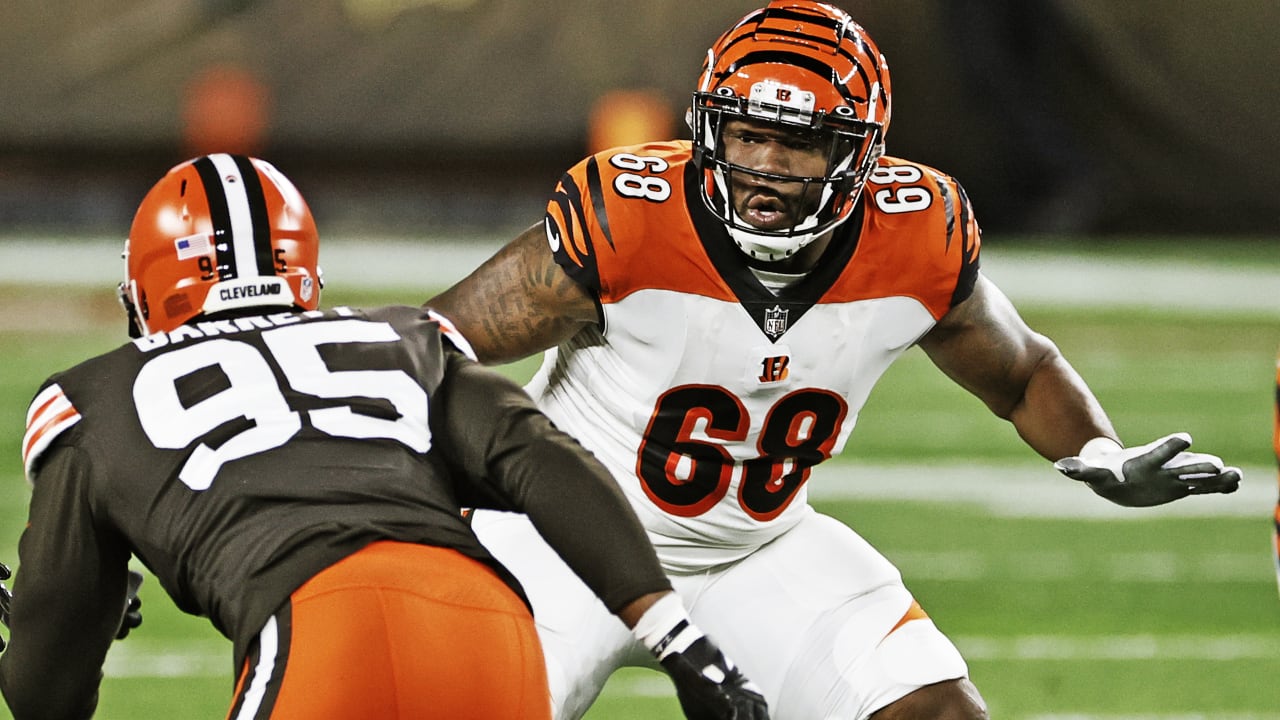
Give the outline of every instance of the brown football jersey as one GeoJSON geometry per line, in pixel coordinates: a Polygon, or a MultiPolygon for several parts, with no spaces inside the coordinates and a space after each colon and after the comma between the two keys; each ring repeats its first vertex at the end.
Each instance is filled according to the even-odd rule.
{"type": "Polygon", "coordinates": [[[236,644],[236,667],[240,667],[247,642],[289,594],[319,571],[377,540],[397,540],[451,548],[493,565],[518,593],[518,585],[479,544],[461,513],[463,506],[524,511],[612,610],[646,593],[669,588],[641,530],[617,488],[590,454],[548,422],[517,384],[469,360],[466,343],[436,314],[407,306],[364,310],[343,309],[213,319],[146,336],[49,378],[32,403],[22,452],[33,492],[29,524],[21,539],[11,646],[0,660],[6,693],[14,687],[40,688],[51,671],[79,690],[96,687],[103,658],[120,617],[125,569],[131,553],[144,562],[183,611],[206,616],[236,644]],[[607,518],[607,532],[583,532],[583,525],[607,518]]]}

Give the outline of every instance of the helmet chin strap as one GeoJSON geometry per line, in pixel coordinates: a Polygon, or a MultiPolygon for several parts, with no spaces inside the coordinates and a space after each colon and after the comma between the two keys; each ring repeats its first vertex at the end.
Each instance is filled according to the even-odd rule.
{"type": "MultiPolygon", "coordinates": [[[[755,259],[771,262],[782,260],[792,256],[800,250],[820,237],[822,233],[798,233],[785,237],[776,237],[760,235],[745,229],[748,225],[734,212],[735,224],[727,227],[728,233],[740,250],[755,259]]],[[[816,220],[810,218],[810,224],[816,224],[816,220]]]]}

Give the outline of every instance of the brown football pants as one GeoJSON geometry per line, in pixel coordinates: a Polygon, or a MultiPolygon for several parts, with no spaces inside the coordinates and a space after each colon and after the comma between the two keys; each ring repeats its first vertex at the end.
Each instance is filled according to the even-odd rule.
{"type": "Polygon", "coordinates": [[[394,542],[377,542],[322,571],[292,594],[290,602],[265,625],[242,670],[227,720],[358,718],[362,720],[550,720],[550,701],[542,652],[531,615],[521,600],[488,566],[449,549],[394,542]]]}

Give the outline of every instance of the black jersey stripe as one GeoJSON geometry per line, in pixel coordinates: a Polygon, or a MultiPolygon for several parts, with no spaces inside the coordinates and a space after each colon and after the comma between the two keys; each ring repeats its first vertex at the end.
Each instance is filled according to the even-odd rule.
{"type": "Polygon", "coordinates": [[[960,224],[962,244],[963,250],[967,253],[971,245],[975,238],[971,238],[969,234],[971,219],[971,207],[970,202],[962,186],[957,183],[956,186],[959,194],[960,224]]]}
{"type": "MultiPolygon", "coordinates": [[[[565,173],[562,178],[561,183],[563,194],[573,212],[576,228],[580,231],[582,242],[577,247],[584,249],[587,256],[594,256],[594,243],[588,228],[582,192],[580,188],[571,174],[565,173]]],[[[576,234],[570,230],[568,239],[576,240],[576,234]]]]}
{"type": "Polygon", "coordinates": [[[962,186],[956,183],[960,213],[959,226],[961,234],[961,266],[950,304],[953,307],[969,297],[975,287],[980,267],[979,250],[980,233],[973,219],[970,202],[962,186]],[[975,236],[971,231],[979,234],[975,236]]]}
{"type": "Polygon", "coordinates": [[[239,277],[235,254],[230,213],[225,189],[222,184],[220,175],[210,155],[197,159],[193,164],[202,182],[213,226],[213,240],[216,256],[216,267],[220,281],[239,277]]]}
{"type": "Polygon", "coordinates": [[[248,207],[252,225],[254,252],[258,274],[262,276],[272,276],[276,274],[274,263],[266,199],[260,177],[249,158],[236,154],[233,159],[240,171],[248,203],[248,207]]]}
{"type": "Polygon", "coordinates": [[[554,250],[557,262],[579,283],[595,291],[599,291],[599,276],[593,237],[587,225],[582,192],[571,173],[564,173],[548,204],[549,208],[545,218],[549,239],[553,234],[558,235],[559,249],[554,250]],[[557,206],[564,224],[563,228],[549,207],[557,206]]]}
{"type": "Polygon", "coordinates": [[[955,201],[950,193],[946,179],[936,173],[933,173],[934,180],[937,186],[944,204],[944,214],[946,218],[945,241],[945,247],[949,250],[952,240],[954,236],[957,222],[957,210],[955,201]]]}
{"type": "Polygon", "coordinates": [[[615,248],[608,219],[600,171],[596,158],[592,156],[586,166],[588,190],[595,210],[595,214],[605,238],[611,248],[615,248]]]}

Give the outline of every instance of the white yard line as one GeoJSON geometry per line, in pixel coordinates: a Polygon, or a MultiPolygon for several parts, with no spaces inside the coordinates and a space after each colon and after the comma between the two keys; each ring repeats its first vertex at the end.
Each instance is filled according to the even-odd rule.
{"type": "MultiPolygon", "coordinates": [[[[974,636],[953,636],[953,641],[969,661],[1017,661],[1040,662],[1089,660],[1126,662],[1131,661],[1164,660],[1219,662],[1258,660],[1271,661],[1280,656],[1280,637],[1260,633],[1229,635],[1186,635],[1160,636],[1147,634],[1110,636],[1027,635],[1006,637],[974,636]]],[[[166,678],[231,676],[231,643],[213,640],[164,642],[132,636],[127,641],[114,643],[108,655],[104,670],[107,677],[151,677],[166,678]]],[[[659,675],[639,674],[634,681],[620,682],[622,692],[637,695],[668,695],[671,691],[670,681],[659,675]]]]}
{"type": "MultiPolygon", "coordinates": [[[[478,240],[470,242],[439,240],[409,241],[401,239],[372,239],[361,241],[335,239],[323,241],[320,262],[327,283],[343,287],[386,287],[425,290],[442,287],[468,274],[498,249],[498,242],[478,240]]],[[[123,238],[96,238],[62,242],[0,237],[0,283],[62,284],[86,287],[112,287],[123,277],[124,263],[121,257],[123,238]]]]}
{"type": "Polygon", "coordinates": [[[878,548],[908,574],[908,580],[915,578],[952,581],[985,581],[996,582],[1014,580],[1025,582],[1077,580],[1089,582],[1160,584],[1225,584],[1258,582],[1271,583],[1275,575],[1265,543],[1259,542],[1256,546],[1236,552],[1117,552],[1101,556],[1069,551],[1027,551],[995,546],[982,550],[936,551],[901,550],[888,545],[878,548]]]}
{"type": "MultiPolygon", "coordinates": [[[[1060,306],[1123,306],[1201,312],[1234,311],[1258,312],[1280,317],[1280,268],[1245,268],[1209,262],[1197,264],[1187,262],[1109,258],[1098,260],[1078,252],[995,248],[983,250],[983,271],[1016,302],[1060,306]]],[[[463,241],[443,239],[408,240],[399,238],[325,238],[320,263],[328,281],[337,286],[374,286],[423,290],[446,285],[466,275],[501,247],[502,238],[463,241]]],[[[110,287],[123,275],[123,262],[119,260],[124,238],[98,238],[69,241],[0,237],[0,282],[59,284],[110,287]]]]}
{"type": "Polygon", "coordinates": [[[229,641],[211,640],[181,640],[163,641],[135,635],[125,641],[112,643],[103,669],[106,676],[119,678],[134,677],[168,678],[225,676],[230,680],[232,675],[232,646],[229,641]]]}
{"type": "Polygon", "coordinates": [[[1246,660],[1274,660],[1280,656],[1280,636],[1261,634],[1218,635],[1160,635],[1139,634],[1099,636],[1032,635],[993,638],[982,636],[955,636],[951,639],[969,661],[1134,661],[1165,660],[1208,662],[1224,662],[1246,660]]]}
{"type": "Polygon", "coordinates": [[[982,271],[1014,301],[1068,307],[1096,306],[1137,307],[1162,311],[1175,310],[1208,313],[1227,311],[1250,311],[1280,317],[1280,270],[1269,268],[1253,269],[1219,264],[1113,258],[1098,259],[1079,253],[993,249],[983,253],[982,271]]]}

